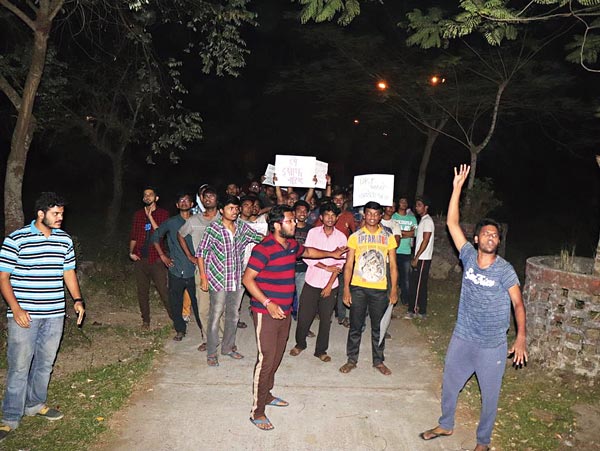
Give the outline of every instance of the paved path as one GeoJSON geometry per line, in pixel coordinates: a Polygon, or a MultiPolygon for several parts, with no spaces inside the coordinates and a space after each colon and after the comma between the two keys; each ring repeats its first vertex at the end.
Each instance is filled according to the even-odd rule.
{"type": "Polygon", "coordinates": [[[333,323],[329,353],[333,360],[326,364],[313,356],[314,338],[309,340],[309,348],[297,357],[291,357],[288,352],[294,345],[295,321],[293,325],[285,356],[276,376],[274,394],[291,402],[287,408],[268,407],[267,414],[275,426],[273,431],[260,431],[248,420],[251,404],[251,383],[256,350],[253,328],[245,310],[243,319],[250,325],[247,329],[238,329],[237,348],[247,357],[239,362],[221,355],[219,368],[208,368],[204,354],[196,350],[200,340],[199,328],[191,326],[187,337],[180,344],[170,341],[166,346],[166,355],[155,377],[153,388],[134,397],[129,406],[118,415],[113,439],[103,446],[102,450],[281,450],[473,450],[475,443],[475,426],[458,417],[454,436],[424,442],[418,436],[419,432],[435,425],[440,412],[439,401],[441,376],[439,368],[413,324],[406,320],[394,319],[389,329],[393,339],[386,341],[386,362],[393,372],[391,376],[383,376],[371,366],[370,338],[364,332],[358,368],[348,374],[342,374],[337,370],[345,361],[346,328],[333,323]]]}

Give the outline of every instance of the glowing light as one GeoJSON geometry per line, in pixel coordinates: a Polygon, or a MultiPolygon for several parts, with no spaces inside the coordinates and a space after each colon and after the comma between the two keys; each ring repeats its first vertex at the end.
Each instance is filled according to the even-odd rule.
{"type": "Polygon", "coordinates": [[[353,122],[356,126],[357,125],[360,123],[359,119],[354,119],[353,122]]]}
{"type": "Polygon", "coordinates": [[[430,78],[430,82],[432,85],[436,85],[441,83],[445,83],[445,78],[435,75],[430,78]]]}
{"type": "Polygon", "coordinates": [[[386,90],[388,87],[387,83],[384,81],[379,81],[376,86],[380,90],[386,90]]]}

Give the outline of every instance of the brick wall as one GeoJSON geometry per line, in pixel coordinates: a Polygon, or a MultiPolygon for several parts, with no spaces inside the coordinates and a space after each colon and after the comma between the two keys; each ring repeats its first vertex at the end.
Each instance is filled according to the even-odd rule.
{"type": "Polygon", "coordinates": [[[576,257],[573,273],[557,269],[560,257],[532,257],[527,260],[526,271],[526,280],[523,294],[527,313],[527,325],[530,356],[547,368],[558,368],[593,377],[600,375],[600,277],[590,275],[594,260],[585,258],[576,257]]]}

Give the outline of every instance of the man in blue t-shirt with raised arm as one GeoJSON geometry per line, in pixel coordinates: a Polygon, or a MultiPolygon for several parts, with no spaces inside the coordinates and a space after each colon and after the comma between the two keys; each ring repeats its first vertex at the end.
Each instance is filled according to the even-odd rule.
{"type": "Polygon", "coordinates": [[[423,440],[431,440],[439,437],[452,435],[457,401],[459,393],[469,378],[475,373],[480,387],[482,404],[475,451],[488,451],[495,419],[507,352],[507,331],[510,325],[511,302],[514,310],[517,327],[516,341],[507,353],[514,355],[512,364],[519,368],[527,362],[526,337],[526,315],[517,276],[511,264],[497,254],[502,232],[500,224],[491,219],[482,219],[475,228],[474,241],[476,248],[468,242],[459,224],[459,201],[462,188],[471,167],[462,164],[459,170],[454,169],[453,190],[448,209],[447,225],[453,241],[457,249],[464,268],[457,322],[446,355],[442,391],[442,414],[436,427],[419,434],[423,440]]]}

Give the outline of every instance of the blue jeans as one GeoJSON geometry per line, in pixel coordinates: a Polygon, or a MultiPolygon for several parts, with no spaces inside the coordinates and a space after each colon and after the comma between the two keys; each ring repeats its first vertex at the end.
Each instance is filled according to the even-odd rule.
{"type": "Polygon", "coordinates": [[[207,355],[216,355],[219,342],[219,326],[221,317],[225,312],[225,320],[223,338],[221,345],[221,354],[229,354],[235,345],[235,341],[239,316],[239,308],[244,291],[241,286],[238,291],[216,291],[210,290],[210,308],[208,325],[207,330],[207,355]]]}
{"type": "Polygon", "coordinates": [[[339,274],[338,279],[339,288],[337,296],[336,306],[338,323],[341,323],[347,316],[347,308],[343,302],[343,291],[344,283],[343,272],[339,274]]]}
{"type": "Polygon", "coordinates": [[[389,301],[387,290],[381,290],[351,286],[351,290],[352,302],[350,308],[350,327],[347,342],[347,357],[349,361],[357,364],[362,333],[368,311],[371,321],[371,340],[373,365],[375,366],[384,362],[384,358],[385,338],[379,346],[380,332],[380,325],[381,319],[387,308],[389,301]]]}
{"type": "Polygon", "coordinates": [[[23,328],[18,325],[13,318],[8,318],[7,358],[8,368],[5,395],[2,403],[3,423],[14,429],[18,426],[23,415],[35,415],[46,404],[48,387],[54,363],[63,333],[64,316],[56,318],[32,319],[29,328],[23,328]]]}
{"type": "Polygon", "coordinates": [[[411,262],[411,254],[396,254],[397,265],[398,271],[398,280],[400,291],[400,297],[402,305],[408,305],[409,293],[410,286],[411,262]]]}

